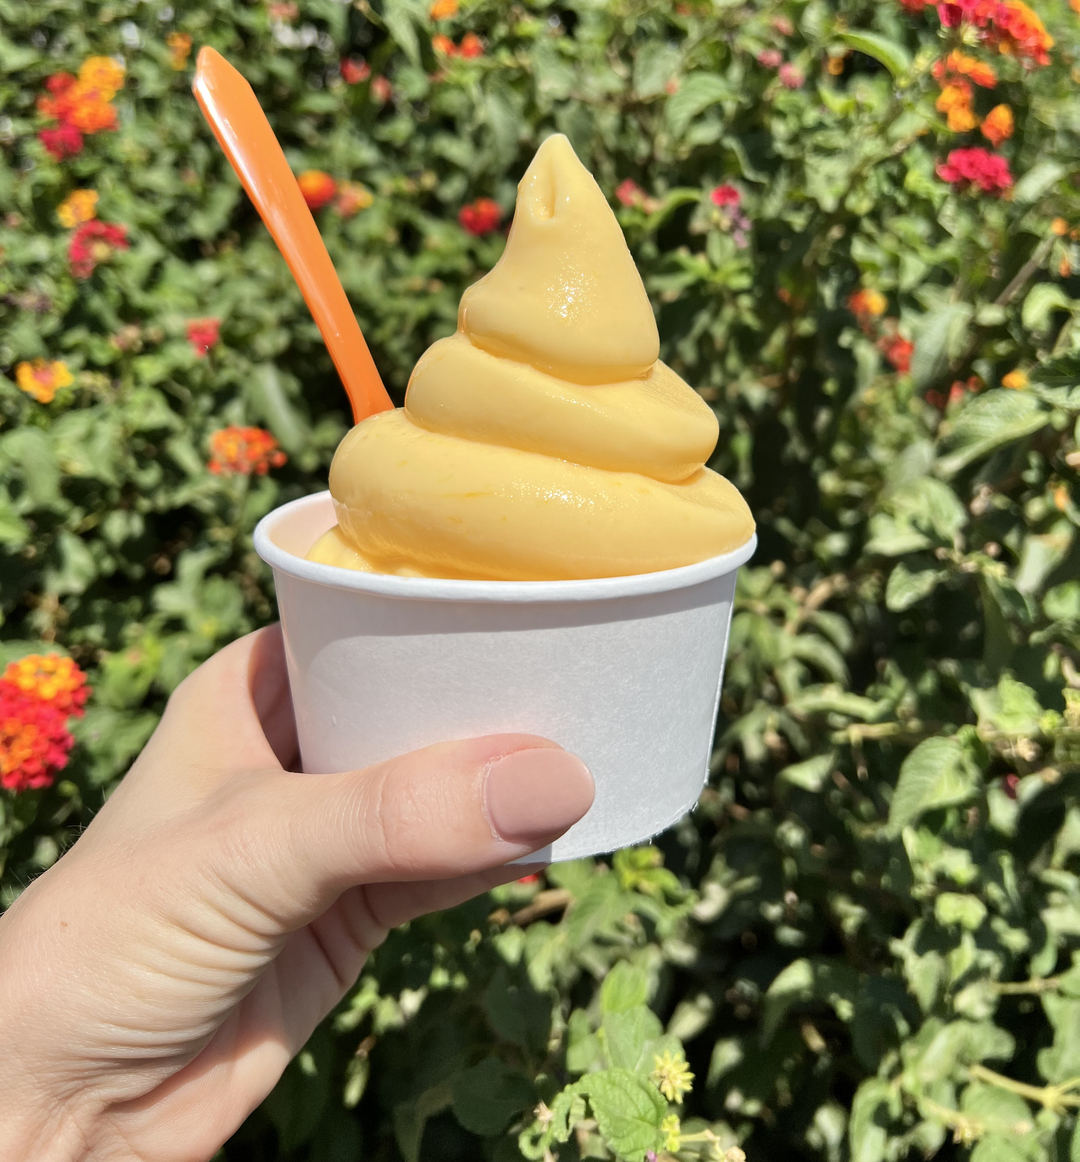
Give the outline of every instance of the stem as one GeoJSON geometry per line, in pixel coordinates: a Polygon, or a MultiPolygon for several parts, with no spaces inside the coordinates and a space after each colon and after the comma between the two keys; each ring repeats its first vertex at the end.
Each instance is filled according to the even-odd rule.
{"type": "Polygon", "coordinates": [[[1039,995],[1045,992],[1056,991],[1060,985],[1060,977],[1038,978],[1022,982],[1002,983],[990,983],[990,990],[998,995],[1039,995]]]}
{"type": "Polygon", "coordinates": [[[1008,1078],[980,1064],[975,1064],[969,1067],[968,1072],[970,1078],[982,1081],[1042,1105],[1053,1112],[1062,1113],[1067,1108],[1080,1108],[1080,1097],[1072,1092],[1080,1087],[1080,1077],[1076,1077],[1058,1085],[1037,1087],[1008,1078]]]}

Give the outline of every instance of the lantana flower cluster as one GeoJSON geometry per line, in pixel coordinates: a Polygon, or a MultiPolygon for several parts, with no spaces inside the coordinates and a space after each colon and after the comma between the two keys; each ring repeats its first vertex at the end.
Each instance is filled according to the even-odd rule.
{"type": "Polygon", "coordinates": [[[0,787],[16,792],[48,787],[67,762],[74,740],[68,729],[69,718],[82,716],[89,692],[85,674],[72,659],[53,654],[39,655],[29,655],[9,664],[0,679],[0,787]]]}
{"type": "Polygon", "coordinates": [[[876,337],[876,346],[896,371],[902,374],[909,372],[915,344],[901,334],[899,322],[895,317],[883,318],[888,308],[888,300],[884,294],[873,288],[862,288],[849,296],[848,306],[854,315],[861,330],[870,337],[876,337]]]}
{"type": "Polygon", "coordinates": [[[66,363],[58,360],[37,359],[20,362],[15,369],[16,385],[25,393],[41,404],[49,404],[54,400],[57,391],[72,384],[73,377],[66,363]]]}
{"type": "Polygon", "coordinates": [[[463,207],[458,214],[459,223],[468,233],[479,237],[493,232],[500,226],[503,214],[499,204],[492,199],[482,197],[463,207]]]}
{"type": "Polygon", "coordinates": [[[46,150],[59,161],[82,152],[85,136],[116,129],[117,113],[112,101],[124,84],[125,67],[111,57],[93,56],[83,62],[77,77],[65,72],[53,74],[46,81],[47,93],[38,98],[37,109],[47,120],[58,122],[56,126],[40,130],[38,136],[46,150]]]}
{"type": "Polygon", "coordinates": [[[306,203],[312,211],[318,211],[333,202],[337,213],[344,218],[349,218],[373,205],[374,198],[369,189],[361,183],[348,181],[337,181],[324,171],[310,170],[300,174],[297,180],[306,203]]]}
{"type": "Polygon", "coordinates": [[[287,461],[287,457],[272,434],[258,427],[232,425],[214,432],[210,437],[211,457],[208,468],[211,473],[217,475],[266,475],[271,469],[283,466],[287,461]]]}
{"type": "Polygon", "coordinates": [[[484,55],[484,44],[480,37],[472,32],[468,32],[462,38],[458,45],[453,40],[444,34],[437,34],[432,39],[432,47],[437,54],[448,57],[459,57],[467,59],[475,59],[484,55]]]}

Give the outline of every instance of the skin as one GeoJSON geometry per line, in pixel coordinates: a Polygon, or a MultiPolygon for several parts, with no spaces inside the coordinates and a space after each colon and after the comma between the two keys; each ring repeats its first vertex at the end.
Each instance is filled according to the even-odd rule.
{"type": "Polygon", "coordinates": [[[268,1093],[319,1022],[354,983],[368,955],[396,924],[451,906],[530,869],[503,865],[550,842],[588,810],[594,789],[585,766],[549,741],[526,735],[500,735],[435,746],[358,772],[299,775],[296,738],[279,630],[275,626],[239,640],[211,659],[178,688],[143,754],[77,843],[0,917],[0,1158],[39,1162],[206,1162],[268,1093]]]}

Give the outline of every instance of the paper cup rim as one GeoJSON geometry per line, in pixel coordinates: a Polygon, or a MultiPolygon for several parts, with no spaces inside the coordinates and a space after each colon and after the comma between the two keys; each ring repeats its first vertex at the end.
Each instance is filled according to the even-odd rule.
{"type": "Polygon", "coordinates": [[[686,588],[733,572],[752,558],[757,546],[757,535],[735,550],[686,566],[650,573],[601,578],[545,581],[514,581],[449,579],[371,574],[307,560],[277,545],[272,534],[282,520],[301,509],[323,505],[330,494],[326,491],[298,498],[274,509],[260,520],[254,532],[254,547],[259,556],[277,571],[322,587],[413,600],[471,602],[542,602],[591,601],[657,593],[686,588]]]}

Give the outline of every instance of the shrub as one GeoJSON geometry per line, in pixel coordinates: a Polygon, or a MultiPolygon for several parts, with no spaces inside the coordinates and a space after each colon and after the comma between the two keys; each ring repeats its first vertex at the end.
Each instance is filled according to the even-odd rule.
{"type": "Polygon", "coordinates": [[[319,222],[377,360],[398,399],[424,346],[453,329],[460,291],[498,258],[517,179],[544,134],[564,130],[611,197],[656,305],[666,359],[715,406],[722,428],[715,464],[746,491],[758,520],[762,548],[741,579],[711,782],[696,813],[650,846],[566,865],[395,933],[223,1155],[229,1159],[660,1157],[882,1161],[916,1154],[1043,1162],[1080,1156],[1080,549],[1077,135],[1077,2],[850,0],[471,2],[293,3],[0,0],[0,370],[0,661],[59,653],[89,673],[85,716],[57,717],[52,786],[0,792],[4,902],[59,856],[144,743],[171,688],[216,647],[273,616],[272,585],[250,546],[253,523],[274,505],[319,486],[346,421],[343,395],[301,299],[189,98],[193,47],[213,43],[248,74],[298,173],[310,172],[319,222]]]}

